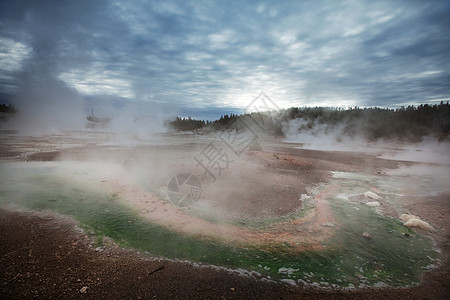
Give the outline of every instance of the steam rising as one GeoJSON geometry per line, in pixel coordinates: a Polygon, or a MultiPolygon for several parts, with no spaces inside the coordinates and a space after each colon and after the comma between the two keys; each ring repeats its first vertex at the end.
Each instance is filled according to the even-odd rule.
{"type": "MultiPolygon", "coordinates": [[[[14,37],[28,46],[23,60],[16,62],[22,66],[14,73],[16,88],[15,94],[11,101],[19,113],[4,127],[17,130],[24,135],[41,135],[58,133],[69,130],[83,130],[86,126],[86,117],[94,107],[97,115],[111,118],[112,122],[104,129],[119,133],[127,132],[131,136],[143,139],[156,132],[160,132],[168,114],[163,107],[147,100],[149,96],[139,90],[136,83],[135,93],[141,99],[130,99],[118,101],[114,92],[106,96],[104,88],[95,89],[95,85],[88,86],[90,81],[86,82],[85,89],[73,86],[61,78],[67,72],[87,73],[93,63],[98,62],[100,51],[117,45],[121,36],[126,36],[128,27],[115,15],[101,14],[105,9],[110,8],[108,4],[101,1],[83,2],[40,3],[27,1],[22,3],[18,2],[14,9],[16,15],[8,15],[11,26],[20,24],[21,34],[14,37]],[[82,92],[89,91],[89,99],[82,92]],[[102,39],[101,35],[107,35],[109,39],[102,39]]],[[[108,87],[115,90],[114,80],[109,80],[108,87]]],[[[101,76],[90,72],[89,77],[101,76]]]]}
{"type": "Polygon", "coordinates": [[[345,124],[340,124],[334,127],[331,127],[326,124],[321,124],[318,119],[314,120],[311,127],[311,122],[302,118],[297,118],[283,123],[283,128],[282,130],[287,142],[298,143],[304,144],[302,148],[308,149],[321,150],[350,151],[355,150],[355,146],[367,148],[368,141],[358,135],[355,137],[350,137],[344,133],[345,124]]]}
{"type": "Polygon", "coordinates": [[[348,125],[344,122],[340,123],[335,126],[320,123],[318,118],[313,122],[300,118],[287,121],[283,123],[283,132],[288,143],[302,143],[301,148],[306,149],[329,151],[349,151],[366,152],[378,154],[380,158],[409,161],[420,162],[450,164],[450,143],[447,141],[439,141],[433,136],[425,137],[422,142],[416,143],[409,143],[399,140],[378,140],[374,141],[365,136],[362,130],[363,124],[359,127],[355,126],[351,129],[352,135],[348,134],[348,125]]]}
{"type": "Polygon", "coordinates": [[[14,103],[19,113],[11,121],[11,126],[22,134],[29,135],[41,135],[45,134],[58,133],[62,130],[78,130],[84,127],[85,123],[84,120],[85,116],[82,98],[75,90],[70,88],[63,82],[49,75],[43,74],[38,79],[36,75],[31,74],[24,79],[19,92],[15,99],[14,103]]]}

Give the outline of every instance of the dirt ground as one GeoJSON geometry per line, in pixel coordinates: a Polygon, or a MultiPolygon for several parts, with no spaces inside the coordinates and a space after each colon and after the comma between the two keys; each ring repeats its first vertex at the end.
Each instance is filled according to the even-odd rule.
{"type": "MultiPolygon", "coordinates": [[[[223,269],[153,258],[138,252],[119,248],[112,243],[103,251],[96,251],[92,239],[78,230],[75,221],[58,215],[0,209],[0,296],[4,299],[45,298],[135,298],[139,299],[160,298],[241,299],[383,299],[450,299],[449,237],[450,221],[449,194],[437,194],[430,202],[430,197],[417,197],[408,199],[404,206],[426,220],[433,220],[433,224],[441,229],[431,235],[442,253],[440,267],[424,274],[421,285],[417,287],[401,288],[375,288],[352,290],[321,290],[308,287],[291,286],[286,283],[263,280],[223,269]]],[[[210,204],[217,209],[229,209],[229,215],[238,212],[248,215],[264,207],[269,215],[282,215],[299,208],[298,195],[304,193],[308,186],[325,181],[330,175],[330,170],[378,174],[380,170],[397,168],[400,162],[378,159],[375,155],[358,153],[330,152],[296,149],[289,146],[280,147],[276,145],[265,147],[264,152],[246,152],[246,160],[263,169],[258,169],[261,181],[252,183],[247,189],[254,191],[236,204],[229,195],[210,204]],[[283,211],[278,211],[280,205],[270,205],[280,199],[284,200],[283,211]],[[271,194],[274,185],[277,190],[271,194]]],[[[81,160],[92,159],[92,153],[101,153],[104,160],[121,158],[125,167],[134,168],[141,160],[129,159],[143,154],[140,150],[131,155],[129,150],[122,150],[115,147],[87,144],[81,138],[61,141],[64,137],[17,139],[3,140],[0,146],[1,160],[23,161],[28,160],[49,161],[67,158],[81,160]]],[[[201,145],[185,144],[177,159],[182,161],[199,151],[201,145]]],[[[248,167],[234,168],[231,172],[237,172],[226,178],[228,186],[239,184],[232,179],[240,175],[250,179],[252,174],[245,174],[248,167]]],[[[323,222],[328,208],[318,201],[314,217],[317,223],[323,222]]],[[[165,146],[157,146],[154,152],[145,151],[146,155],[160,155],[165,158],[165,146]]],[[[289,226],[285,224],[274,230],[290,231],[289,226]]],[[[225,194],[218,186],[214,193],[225,194]]],[[[149,163],[154,168],[155,161],[149,163]]]]}
{"type": "Polygon", "coordinates": [[[449,271],[448,264],[441,268],[425,275],[421,287],[389,289],[343,290],[326,291],[307,288],[295,287],[282,283],[263,281],[236,274],[232,272],[208,267],[199,267],[188,263],[154,259],[140,253],[111,246],[98,253],[92,245],[93,241],[82,233],[77,232],[75,223],[69,219],[54,215],[47,215],[25,212],[13,212],[2,209],[0,213],[0,294],[3,299],[55,298],[72,299],[78,298],[101,299],[148,299],[152,298],[189,299],[370,299],[449,299],[449,271]]]}

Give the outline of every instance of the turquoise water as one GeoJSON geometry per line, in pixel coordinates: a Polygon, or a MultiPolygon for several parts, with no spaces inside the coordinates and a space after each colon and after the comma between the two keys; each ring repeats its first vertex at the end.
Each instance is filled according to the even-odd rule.
{"type": "MultiPolygon", "coordinates": [[[[295,253],[291,246],[283,244],[270,250],[265,250],[249,245],[245,248],[182,235],[164,227],[153,224],[140,217],[134,209],[123,205],[118,196],[96,186],[96,176],[87,166],[50,162],[52,163],[0,163],[0,203],[4,204],[13,203],[18,206],[39,211],[48,210],[71,216],[80,222],[81,226],[98,237],[99,244],[104,236],[109,237],[122,246],[149,252],[152,255],[216,265],[257,271],[272,278],[300,280],[323,285],[356,286],[363,284],[372,285],[381,282],[391,285],[408,285],[418,281],[418,277],[437,255],[428,239],[416,234],[396,220],[381,216],[372,208],[337,198],[328,199],[336,219],[336,236],[325,242],[326,250],[295,253]],[[372,235],[370,239],[363,237],[362,233],[367,231],[372,235]],[[402,233],[408,233],[410,237],[405,237],[402,233]]],[[[362,191],[365,183],[360,183],[362,191]]],[[[352,184],[348,184],[349,191],[352,184]]]]}

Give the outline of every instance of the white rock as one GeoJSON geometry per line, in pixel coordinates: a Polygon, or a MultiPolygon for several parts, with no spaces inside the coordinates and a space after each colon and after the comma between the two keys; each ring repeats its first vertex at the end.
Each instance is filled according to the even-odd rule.
{"type": "Polygon", "coordinates": [[[380,288],[384,287],[388,287],[388,285],[383,282],[379,281],[378,282],[374,284],[374,287],[380,288]]]}
{"type": "Polygon", "coordinates": [[[290,279],[282,279],[279,281],[284,282],[288,284],[296,286],[297,284],[294,280],[290,279]]]}
{"type": "Polygon", "coordinates": [[[417,216],[408,214],[404,214],[400,215],[399,219],[403,222],[405,223],[406,222],[411,219],[418,219],[420,220],[421,218],[417,216]]]}
{"type": "Polygon", "coordinates": [[[308,284],[305,280],[301,279],[298,279],[298,284],[303,286],[304,285],[308,285],[308,284]]]}
{"type": "Polygon", "coordinates": [[[377,200],[378,200],[382,199],[382,197],[373,192],[369,191],[368,191],[364,193],[364,197],[365,196],[372,199],[377,200]]]}
{"type": "Polygon", "coordinates": [[[79,291],[80,293],[84,294],[88,293],[87,292],[88,287],[86,286],[82,287],[79,291]]]}
{"type": "Polygon", "coordinates": [[[421,220],[420,217],[413,215],[406,214],[402,214],[399,218],[404,224],[406,226],[410,228],[417,228],[431,232],[436,230],[427,222],[421,220]]]}
{"type": "Polygon", "coordinates": [[[417,228],[432,232],[436,230],[428,223],[419,219],[412,218],[403,224],[406,226],[412,228],[417,228]]]}
{"type": "Polygon", "coordinates": [[[290,275],[295,272],[299,271],[299,269],[288,268],[282,267],[283,268],[279,268],[278,273],[282,274],[286,274],[290,275]]]}
{"type": "Polygon", "coordinates": [[[380,206],[380,203],[376,201],[372,201],[374,202],[367,202],[366,205],[372,207],[376,207],[380,206]]]}
{"type": "Polygon", "coordinates": [[[367,232],[365,232],[361,235],[363,235],[363,237],[367,238],[371,238],[371,235],[367,232]]]}

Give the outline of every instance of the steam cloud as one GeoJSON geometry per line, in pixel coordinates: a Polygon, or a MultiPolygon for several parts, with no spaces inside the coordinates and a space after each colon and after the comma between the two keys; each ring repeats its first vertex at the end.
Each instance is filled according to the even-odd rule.
{"type": "Polygon", "coordinates": [[[26,4],[18,2],[16,9],[18,21],[25,39],[31,50],[24,62],[21,71],[16,73],[15,78],[17,89],[12,102],[18,112],[5,127],[16,130],[25,135],[40,135],[56,133],[67,130],[81,130],[86,128],[86,117],[94,107],[94,113],[111,118],[111,122],[104,129],[119,132],[129,132],[131,136],[144,138],[152,133],[161,131],[164,120],[169,116],[163,107],[152,103],[138,103],[140,99],[116,101],[118,97],[93,93],[88,100],[74,88],[61,79],[61,75],[68,70],[83,70],[98,59],[93,54],[99,47],[91,44],[98,42],[104,49],[117,44],[117,40],[111,38],[119,32],[124,33],[128,28],[112,15],[101,13],[108,4],[100,1],[52,3],[27,1],[26,4]],[[110,37],[102,41],[98,36],[99,31],[110,37]]]}
{"type": "Polygon", "coordinates": [[[363,133],[361,129],[357,127],[352,129],[352,135],[347,134],[347,125],[345,121],[334,126],[322,123],[317,119],[312,122],[302,118],[287,121],[283,122],[283,126],[282,130],[286,138],[286,142],[302,144],[301,148],[305,149],[329,151],[348,151],[369,152],[377,154],[380,158],[418,162],[450,164],[450,143],[447,141],[439,141],[433,136],[425,137],[422,142],[414,143],[407,143],[397,140],[382,140],[370,141],[363,133]]]}

